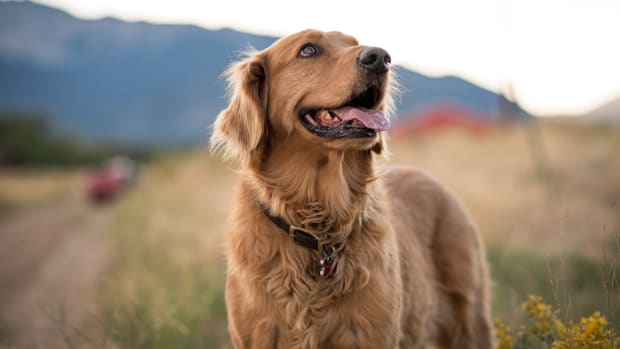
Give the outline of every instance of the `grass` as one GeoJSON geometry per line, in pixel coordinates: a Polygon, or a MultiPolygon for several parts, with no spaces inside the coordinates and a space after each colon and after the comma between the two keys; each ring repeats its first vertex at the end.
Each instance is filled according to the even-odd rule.
{"type": "Polygon", "coordinates": [[[116,256],[101,287],[101,312],[97,315],[104,338],[118,346],[130,348],[216,348],[227,342],[224,296],[225,264],[222,249],[224,222],[234,179],[221,163],[213,161],[203,151],[190,154],[168,155],[160,158],[145,173],[140,183],[116,209],[117,217],[112,237],[116,256]]]}
{"type": "MultiPolygon", "coordinates": [[[[453,131],[416,136],[410,140],[393,143],[391,163],[405,163],[429,172],[460,197],[480,227],[488,250],[487,254],[493,279],[493,307],[495,314],[516,331],[532,319],[520,306],[532,294],[540,295],[558,311],[558,319],[568,326],[599,311],[617,331],[620,320],[620,290],[615,274],[620,262],[617,237],[620,232],[620,164],[616,157],[620,144],[620,130],[600,129],[576,125],[544,122],[539,130],[546,153],[543,172],[530,154],[524,128],[512,126],[484,135],[465,134],[453,131]]],[[[137,186],[117,206],[114,228],[110,233],[115,255],[100,288],[100,312],[94,316],[102,341],[116,347],[147,348],[217,348],[228,345],[224,299],[225,262],[222,254],[226,220],[236,177],[235,172],[202,149],[187,153],[168,154],[152,161],[137,186]]]]}
{"type": "Polygon", "coordinates": [[[614,161],[620,148],[620,131],[548,122],[541,125],[540,132],[549,162],[545,163],[549,173],[546,177],[540,177],[538,167],[530,154],[524,128],[511,127],[483,136],[453,132],[425,135],[394,145],[392,162],[409,164],[432,174],[460,197],[479,225],[488,246],[497,243],[515,248],[530,249],[535,241],[537,253],[554,256],[575,250],[592,258],[600,258],[602,247],[609,244],[613,236],[620,231],[620,170],[620,161],[614,161]],[[587,234],[588,244],[582,244],[587,234]]]}
{"type": "Polygon", "coordinates": [[[77,174],[75,170],[71,170],[55,168],[29,168],[29,169],[5,167],[0,167],[0,216],[21,208],[36,206],[52,202],[67,194],[73,187],[77,181],[77,174]]]}
{"type": "Polygon", "coordinates": [[[617,281],[609,278],[609,273],[620,269],[620,250],[615,255],[619,257],[608,263],[600,263],[574,253],[558,258],[546,257],[531,251],[517,250],[512,250],[504,246],[494,246],[488,249],[488,258],[491,268],[493,283],[493,307],[495,314],[502,317],[508,323],[513,326],[523,322],[526,314],[519,312],[519,305],[528,294],[537,294],[563,312],[559,316],[564,320],[575,320],[586,314],[591,314],[598,310],[605,315],[619,331],[620,294],[617,281]]]}

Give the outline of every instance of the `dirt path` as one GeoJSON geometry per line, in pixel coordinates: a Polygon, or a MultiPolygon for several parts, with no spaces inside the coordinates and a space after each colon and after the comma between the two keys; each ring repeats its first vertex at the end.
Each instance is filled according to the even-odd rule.
{"type": "Polygon", "coordinates": [[[108,247],[105,235],[110,219],[110,209],[93,207],[76,191],[63,200],[47,206],[16,213],[0,220],[0,348],[64,348],[72,346],[62,337],[69,329],[79,327],[84,319],[93,309],[92,297],[99,277],[108,260],[108,247]]]}

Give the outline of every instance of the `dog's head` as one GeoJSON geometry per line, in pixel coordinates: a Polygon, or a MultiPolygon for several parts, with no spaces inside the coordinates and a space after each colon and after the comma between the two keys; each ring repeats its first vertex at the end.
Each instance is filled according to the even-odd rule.
{"type": "Polygon", "coordinates": [[[372,150],[379,154],[383,148],[382,132],[389,127],[388,111],[391,100],[389,91],[391,58],[385,50],[375,47],[360,46],[355,38],[336,32],[322,32],[314,30],[307,30],[281,39],[263,51],[250,53],[246,59],[232,65],[228,72],[229,85],[232,95],[229,106],[218,115],[211,142],[216,146],[223,146],[231,152],[246,157],[257,158],[270,147],[287,147],[287,142],[304,142],[327,150],[372,150]]]}

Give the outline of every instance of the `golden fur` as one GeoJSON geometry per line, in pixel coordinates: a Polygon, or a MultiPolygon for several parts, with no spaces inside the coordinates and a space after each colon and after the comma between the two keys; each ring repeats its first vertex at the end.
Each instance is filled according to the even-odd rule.
{"type": "MultiPolygon", "coordinates": [[[[281,39],[263,51],[250,53],[247,58],[233,65],[228,74],[232,94],[230,105],[219,114],[214,126],[212,145],[242,159],[240,184],[229,223],[226,297],[230,335],[235,348],[424,348],[432,346],[443,348],[491,348],[493,340],[489,308],[488,281],[483,247],[477,231],[457,201],[438,184],[424,175],[406,168],[375,169],[374,157],[385,151],[384,136],[378,131],[375,137],[332,139],[317,136],[303,127],[299,120],[300,107],[309,106],[337,107],[344,104],[363,84],[364,76],[354,62],[364,48],[354,38],[340,33],[308,30],[281,39]],[[294,225],[311,227],[316,234],[333,242],[337,250],[337,270],[331,278],[322,278],[317,274],[318,253],[295,244],[284,232],[266,217],[260,205],[294,225]],[[322,54],[311,59],[298,59],[299,48],[309,42],[322,46],[322,54]]],[[[375,108],[385,110],[390,104],[388,90],[375,108]]],[[[390,84],[387,80],[383,88],[387,90],[390,84]]]]}

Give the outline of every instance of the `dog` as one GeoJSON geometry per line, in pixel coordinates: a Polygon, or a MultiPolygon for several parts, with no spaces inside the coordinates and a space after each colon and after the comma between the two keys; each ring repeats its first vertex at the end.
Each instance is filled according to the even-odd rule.
{"type": "Polygon", "coordinates": [[[230,217],[227,239],[227,264],[226,297],[230,337],[235,348],[492,348],[494,338],[490,315],[487,267],[483,245],[474,225],[456,199],[428,176],[403,166],[377,170],[374,159],[386,152],[386,134],[393,82],[390,55],[382,48],[359,45],[355,38],[342,33],[307,30],[280,39],[265,50],[252,52],[227,70],[231,103],[216,117],[211,138],[211,146],[240,160],[240,181],[230,217]]]}

